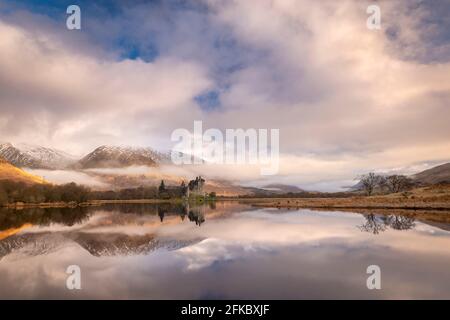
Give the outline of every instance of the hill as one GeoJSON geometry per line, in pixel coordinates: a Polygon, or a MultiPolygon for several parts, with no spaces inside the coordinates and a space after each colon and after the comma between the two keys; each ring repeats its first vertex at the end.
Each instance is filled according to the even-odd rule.
{"type": "Polygon", "coordinates": [[[17,182],[22,182],[30,184],[38,183],[42,183],[45,181],[41,178],[28,173],[21,169],[14,166],[1,157],[0,159],[0,180],[9,180],[17,182]]]}
{"type": "Polygon", "coordinates": [[[414,175],[411,177],[418,183],[426,185],[442,183],[450,183],[450,163],[446,163],[421,172],[414,175]]]}

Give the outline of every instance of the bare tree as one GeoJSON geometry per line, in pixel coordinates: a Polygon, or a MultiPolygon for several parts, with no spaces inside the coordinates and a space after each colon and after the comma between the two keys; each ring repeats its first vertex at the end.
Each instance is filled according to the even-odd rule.
{"type": "Polygon", "coordinates": [[[415,227],[415,218],[413,217],[401,215],[391,215],[385,218],[385,224],[396,230],[407,230],[411,229],[415,227]]]}
{"type": "Polygon", "coordinates": [[[396,193],[408,190],[412,185],[412,183],[411,179],[403,175],[392,175],[387,177],[385,181],[387,187],[391,193],[396,193]]]}
{"type": "Polygon", "coordinates": [[[385,231],[387,227],[385,223],[378,217],[374,214],[370,213],[371,214],[365,214],[364,216],[366,220],[366,222],[362,225],[357,227],[362,231],[369,232],[369,233],[378,234],[381,232],[385,231]]]}
{"type": "Polygon", "coordinates": [[[368,196],[372,195],[376,187],[382,185],[384,180],[382,176],[376,175],[376,174],[372,172],[367,174],[366,174],[359,177],[362,189],[363,189],[368,196]]]}

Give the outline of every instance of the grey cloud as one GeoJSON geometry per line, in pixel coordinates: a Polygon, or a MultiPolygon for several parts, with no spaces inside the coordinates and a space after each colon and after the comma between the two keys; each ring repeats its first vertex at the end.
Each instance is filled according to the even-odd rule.
{"type": "Polygon", "coordinates": [[[334,181],[351,179],[355,172],[381,167],[408,166],[425,161],[450,159],[448,115],[450,65],[447,53],[448,40],[445,32],[448,17],[438,15],[447,7],[436,10],[424,3],[414,6],[405,1],[381,1],[384,32],[372,32],[365,27],[367,2],[344,1],[334,2],[286,1],[229,2],[205,1],[201,8],[172,11],[168,8],[145,4],[123,7],[123,14],[100,21],[90,18],[86,26],[92,32],[76,36],[62,32],[50,21],[26,12],[11,16],[0,24],[1,44],[6,50],[0,51],[0,133],[3,140],[30,140],[46,145],[53,145],[73,153],[83,153],[100,144],[135,144],[166,148],[170,145],[170,133],[178,127],[192,130],[193,120],[203,120],[205,128],[280,128],[281,152],[291,161],[277,178],[295,177],[296,181],[323,184],[326,177],[334,181]],[[120,49],[111,46],[117,36],[127,37],[149,60],[120,60],[120,49]],[[193,98],[209,89],[220,92],[221,108],[204,113],[193,98]],[[305,175],[311,161],[315,177],[305,175]]]}

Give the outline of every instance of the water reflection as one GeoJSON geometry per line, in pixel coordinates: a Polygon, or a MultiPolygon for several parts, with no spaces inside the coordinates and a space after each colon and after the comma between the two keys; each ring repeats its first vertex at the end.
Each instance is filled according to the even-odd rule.
{"type": "Polygon", "coordinates": [[[58,224],[66,226],[72,226],[85,223],[91,218],[92,214],[99,210],[109,212],[120,212],[121,214],[138,215],[159,215],[160,222],[164,222],[164,216],[170,216],[179,215],[183,222],[187,215],[190,221],[199,226],[205,222],[205,209],[215,210],[215,204],[211,203],[206,205],[191,205],[183,203],[177,204],[163,203],[165,204],[140,204],[136,205],[112,204],[103,205],[99,208],[95,207],[54,208],[25,208],[20,210],[7,208],[0,208],[0,232],[10,229],[20,228],[24,225],[47,226],[54,224],[58,224]]]}
{"type": "Polygon", "coordinates": [[[20,210],[0,208],[0,232],[12,228],[18,228],[26,224],[30,224],[44,226],[48,226],[52,224],[60,224],[68,226],[71,226],[82,223],[88,220],[90,216],[88,208],[82,207],[78,207],[74,208],[29,208],[20,210]]]}
{"type": "Polygon", "coordinates": [[[398,215],[379,215],[371,213],[369,214],[364,214],[365,219],[365,223],[358,226],[359,230],[375,234],[386,231],[389,227],[395,230],[407,230],[411,229],[415,227],[415,218],[410,216],[398,215]]]}
{"type": "Polygon", "coordinates": [[[67,209],[25,209],[21,212],[0,209],[0,298],[157,298],[161,299],[232,298],[266,298],[450,298],[450,231],[450,225],[446,220],[429,222],[423,215],[366,212],[361,214],[342,212],[322,212],[307,210],[289,210],[255,209],[243,204],[218,201],[215,205],[190,206],[182,204],[110,205],[98,207],[67,209]],[[72,264],[81,265],[83,277],[83,290],[76,292],[65,291],[65,269],[72,264]],[[381,265],[383,275],[383,291],[369,291],[366,287],[366,267],[371,264],[381,265]]]}
{"type": "Polygon", "coordinates": [[[205,218],[203,213],[202,213],[200,209],[197,208],[189,210],[189,214],[188,215],[189,221],[194,222],[197,226],[201,226],[201,224],[205,222],[205,218]]]}
{"type": "Polygon", "coordinates": [[[93,256],[99,257],[104,256],[148,254],[159,249],[175,250],[199,242],[205,238],[193,235],[182,238],[171,238],[160,234],[156,217],[161,225],[165,226],[184,222],[186,215],[190,223],[200,226],[206,221],[206,215],[217,209],[215,204],[191,205],[187,203],[172,204],[165,203],[163,204],[142,204],[134,205],[110,204],[98,207],[54,208],[29,208],[21,210],[5,209],[0,209],[0,260],[13,252],[27,248],[27,255],[39,255],[54,251],[70,243],[78,244],[93,256]],[[176,220],[177,215],[181,218],[176,220]]]}
{"type": "Polygon", "coordinates": [[[405,216],[390,215],[386,217],[386,224],[395,230],[407,230],[411,229],[415,227],[415,218],[406,216],[405,216]]]}

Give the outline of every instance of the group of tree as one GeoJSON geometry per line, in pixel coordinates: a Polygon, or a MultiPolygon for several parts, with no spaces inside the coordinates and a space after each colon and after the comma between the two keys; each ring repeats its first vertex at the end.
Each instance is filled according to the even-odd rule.
{"type": "Polygon", "coordinates": [[[76,202],[78,203],[85,202],[89,199],[90,191],[88,188],[72,183],[62,185],[42,184],[28,184],[21,182],[17,182],[6,180],[0,182],[0,204],[15,203],[19,202],[30,203],[59,202],[76,202]]]}
{"type": "Polygon", "coordinates": [[[158,190],[159,198],[163,199],[178,198],[196,198],[197,200],[200,198],[203,200],[215,200],[217,196],[215,191],[210,193],[204,192],[203,188],[206,180],[199,176],[195,180],[191,180],[187,185],[183,180],[179,186],[166,187],[164,180],[161,180],[158,190]]]}
{"type": "Polygon", "coordinates": [[[179,198],[183,197],[183,181],[181,186],[166,186],[164,180],[161,180],[161,182],[158,188],[158,198],[163,199],[170,199],[179,198]]]}
{"type": "Polygon", "coordinates": [[[361,188],[368,196],[373,195],[375,191],[383,194],[390,193],[396,193],[406,191],[410,189],[414,186],[414,182],[409,178],[403,175],[392,175],[388,176],[378,175],[372,172],[367,174],[366,174],[359,177],[360,181],[359,184],[361,188]]]}
{"type": "MultiPolygon", "coordinates": [[[[146,187],[128,188],[117,190],[93,191],[86,187],[72,183],[62,185],[44,184],[28,184],[6,180],[0,182],[0,205],[22,202],[25,203],[38,203],[71,202],[82,203],[91,200],[130,200],[153,199],[176,199],[185,197],[188,193],[187,190],[188,186],[184,182],[179,186],[173,186],[167,187],[162,180],[159,187],[151,186],[146,187]]],[[[204,199],[212,200],[216,198],[216,193],[212,192],[204,195],[204,199]]]]}
{"type": "Polygon", "coordinates": [[[154,186],[149,186],[147,187],[142,186],[135,188],[126,188],[118,190],[96,191],[92,191],[89,195],[90,200],[130,200],[151,199],[157,199],[159,194],[158,192],[158,188],[154,186]]]}
{"type": "MultiPolygon", "coordinates": [[[[183,180],[179,186],[167,186],[164,180],[161,181],[158,187],[154,186],[143,186],[136,188],[127,188],[119,190],[95,191],[90,192],[89,197],[90,200],[130,200],[153,199],[178,199],[189,196],[188,188],[190,188],[183,180]]],[[[216,198],[216,192],[212,192],[205,195],[205,198],[212,199],[216,198]]]]}
{"type": "Polygon", "coordinates": [[[49,226],[52,224],[61,224],[67,226],[71,226],[85,222],[90,218],[89,207],[59,208],[60,207],[51,208],[47,208],[34,207],[21,210],[19,215],[14,209],[0,208],[0,232],[12,228],[18,228],[26,224],[30,224],[38,226],[49,226]]]}
{"type": "Polygon", "coordinates": [[[397,215],[379,215],[371,213],[369,214],[365,214],[364,216],[366,220],[365,223],[357,227],[362,231],[369,232],[369,233],[378,234],[387,230],[387,228],[391,228],[395,230],[407,230],[411,229],[415,227],[415,218],[411,216],[397,215]]]}

